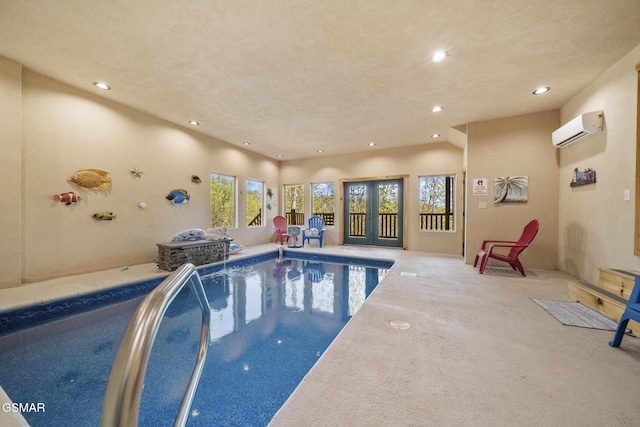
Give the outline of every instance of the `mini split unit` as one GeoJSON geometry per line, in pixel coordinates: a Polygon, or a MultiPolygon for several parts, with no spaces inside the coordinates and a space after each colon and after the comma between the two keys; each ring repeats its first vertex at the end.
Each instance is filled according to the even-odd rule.
{"type": "Polygon", "coordinates": [[[552,133],[552,142],[554,146],[558,148],[566,146],[578,141],[595,132],[603,131],[603,111],[599,110],[583,114],[570,121],[552,133]]]}

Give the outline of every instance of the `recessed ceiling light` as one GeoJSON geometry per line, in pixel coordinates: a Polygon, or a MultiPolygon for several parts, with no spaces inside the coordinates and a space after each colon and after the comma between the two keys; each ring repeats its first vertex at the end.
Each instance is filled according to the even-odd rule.
{"type": "Polygon", "coordinates": [[[432,138],[436,138],[440,137],[440,134],[434,133],[436,134],[432,134],[431,137],[432,138]]]}
{"type": "Polygon", "coordinates": [[[198,122],[194,120],[190,120],[188,123],[194,126],[199,126],[199,122],[198,122]]]}
{"type": "Polygon", "coordinates": [[[438,51],[432,55],[431,60],[434,62],[439,62],[445,59],[448,55],[449,54],[445,51],[438,51]]]}
{"type": "Polygon", "coordinates": [[[248,146],[252,145],[251,144],[250,142],[243,142],[243,145],[248,146]]]}
{"type": "Polygon", "coordinates": [[[111,88],[109,85],[103,82],[94,82],[93,85],[102,90],[110,90],[111,88]]]}
{"type": "Polygon", "coordinates": [[[321,149],[320,149],[316,151],[319,153],[323,153],[325,151],[321,149]]]}
{"type": "Polygon", "coordinates": [[[277,158],[283,158],[283,155],[277,155],[277,158]]]}
{"type": "Polygon", "coordinates": [[[432,112],[436,113],[442,111],[443,109],[443,107],[441,106],[436,106],[432,108],[432,112]]]}
{"type": "Polygon", "coordinates": [[[550,87],[539,87],[541,88],[537,88],[534,92],[533,90],[532,94],[537,95],[539,95],[548,92],[550,89],[550,87]]]}
{"type": "Polygon", "coordinates": [[[367,145],[371,147],[372,147],[376,145],[374,142],[371,142],[367,145]]]}

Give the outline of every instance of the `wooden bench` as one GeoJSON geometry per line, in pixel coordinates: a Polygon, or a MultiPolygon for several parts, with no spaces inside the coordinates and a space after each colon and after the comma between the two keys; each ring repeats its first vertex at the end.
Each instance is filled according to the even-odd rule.
{"type": "Polygon", "coordinates": [[[622,315],[613,340],[609,342],[609,345],[613,347],[619,347],[623,338],[627,324],[632,320],[636,322],[640,322],[640,277],[636,277],[634,287],[633,287],[628,301],[625,310],[622,315]]]}
{"type": "MultiPolygon", "coordinates": [[[[568,281],[568,293],[569,297],[617,322],[620,322],[629,300],[637,277],[640,277],[640,272],[629,270],[603,268],[599,268],[600,272],[600,279],[597,285],[581,281],[568,281]]],[[[633,335],[640,336],[640,324],[632,319],[628,323],[627,327],[631,330],[633,335]]]]}

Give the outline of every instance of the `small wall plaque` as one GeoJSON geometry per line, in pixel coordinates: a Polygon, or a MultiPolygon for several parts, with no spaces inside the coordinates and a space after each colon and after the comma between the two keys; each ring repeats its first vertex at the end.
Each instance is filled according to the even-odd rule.
{"type": "Polygon", "coordinates": [[[592,169],[588,168],[583,171],[579,171],[576,167],[574,171],[574,176],[570,184],[571,187],[573,187],[596,183],[596,171],[592,169]]]}

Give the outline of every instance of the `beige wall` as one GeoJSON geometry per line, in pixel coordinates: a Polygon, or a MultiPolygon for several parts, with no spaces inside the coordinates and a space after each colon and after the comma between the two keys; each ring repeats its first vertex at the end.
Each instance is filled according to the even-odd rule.
{"type": "Polygon", "coordinates": [[[559,235],[558,240],[560,268],[588,282],[597,283],[599,275],[598,268],[602,267],[640,270],[640,259],[633,254],[635,187],[637,80],[635,65],[640,62],[640,46],[638,46],[561,108],[561,120],[563,124],[582,113],[603,109],[605,120],[605,131],[558,150],[560,171],[559,235]],[[575,168],[582,170],[590,167],[596,171],[597,183],[574,188],[569,187],[575,168]],[[624,190],[630,190],[632,200],[624,201],[624,190]]]}
{"type": "MultiPolygon", "coordinates": [[[[461,253],[462,237],[462,205],[463,195],[462,178],[463,150],[448,143],[431,143],[418,146],[389,150],[373,150],[369,153],[364,153],[336,156],[326,156],[303,160],[283,161],[281,165],[280,180],[282,184],[305,184],[305,194],[310,194],[310,183],[335,182],[337,197],[340,193],[339,185],[341,179],[384,177],[402,175],[408,175],[406,192],[407,235],[405,241],[407,249],[411,250],[450,253],[461,253]],[[453,173],[456,177],[456,230],[452,232],[426,232],[418,230],[419,219],[418,210],[418,177],[424,175],[440,175],[453,173]]],[[[328,244],[339,244],[343,214],[341,200],[336,200],[336,226],[327,228],[326,240],[328,244]]],[[[305,212],[311,212],[311,198],[306,196],[305,212]]]]}
{"type": "Polygon", "coordinates": [[[544,112],[469,124],[468,128],[467,167],[467,202],[466,263],[473,263],[476,253],[484,239],[517,240],[525,224],[534,219],[540,220],[540,230],[533,243],[520,257],[525,268],[555,269],[557,265],[558,201],[558,169],[555,149],[551,142],[551,133],[559,126],[559,111],[544,112]],[[529,186],[528,202],[522,203],[493,203],[493,182],[496,177],[515,176],[528,176],[529,186]],[[488,194],[484,196],[474,196],[472,187],[473,179],[488,178],[488,194]],[[486,208],[479,207],[481,202],[486,204],[486,208]]]}
{"type": "MultiPolygon", "coordinates": [[[[239,191],[248,179],[260,180],[274,190],[276,205],[266,212],[264,227],[248,229],[243,225],[244,199],[239,192],[239,228],[230,231],[236,242],[248,245],[273,241],[272,217],[281,211],[281,183],[309,184],[347,179],[407,175],[407,249],[422,251],[459,253],[463,238],[462,215],[463,192],[462,169],[466,165],[469,184],[475,178],[521,175],[529,176],[529,202],[521,204],[494,205],[491,195],[473,197],[471,185],[467,186],[466,263],[471,263],[483,238],[514,239],[528,219],[539,218],[542,228],[532,247],[523,254],[526,268],[559,268],[590,282],[597,282],[597,267],[640,269],[640,260],[633,255],[635,154],[636,63],[640,62],[640,45],[559,110],[468,124],[467,133],[468,144],[465,151],[447,143],[428,144],[396,150],[374,150],[369,153],[278,162],[200,134],[189,128],[177,126],[35,73],[10,60],[0,57],[0,133],[4,157],[0,183],[4,198],[0,208],[0,270],[0,288],[48,278],[153,261],[157,255],[156,244],[187,228],[208,228],[209,216],[207,181],[210,171],[238,176],[239,191]],[[418,176],[450,173],[456,174],[456,232],[421,232],[417,230],[418,176]],[[606,131],[559,150],[550,145],[550,132],[578,114],[599,109],[605,110],[606,131]],[[76,170],[91,167],[110,171],[114,184],[108,192],[81,193],[66,181],[76,170]],[[598,183],[573,189],[568,186],[575,168],[597,170],[598,183]],[[185,188],[193,195],[189,205],[173,206],[164,197],[173,188],[185,188]],[[84,198],[78,205],[66,206],[53,201],[53,195],[74,190],[84,198]],[[90,214],[105,210],[113,211],[119,216],[114,222],[95,222],[90,214]],[[134,166],[144,171],[142,178],[136,179],[129,172],[134,166]],[[200,186],[189,182],[193,173],[204,179],[200,186]],[[626,188],[631,192],[631,201],[622,200],[626,188]],[[150,206],[143,211],[136,206],[141,200],[150,206]],[[478,206],[481,201],[488,202],[484,210],[478,206]]],[[[327,244],[339,243],[339,226],[327,230],[327,244]]],[[[335,207],[340,224],[340,200],[335,207]]]]}
{"type": "Polygon", "coordinates": [[[22,265],[22,243],[21,239],[22,221],[21,193],[22,157],[21,130],[22,72],[21,65],[7,59],[0,57],[0,142],[2,163],[0,169],[0,190],[2,197],[0,216],[0,271],[0,288],[12,286],[20,282],[22,265]]]}
{"type": "MultiPolygon", "coordinates": [[[[209,228],[209,194],[208,179],[211,171],[237,176],[239,189],[239,228],[230,231],[236,242],[247,245],[269,241],[274,234],[270,224],[273,214],[267,210],[266,226],[248,229],[244,225],[244,187],[246,179],[265,181],[265,187],[278,188],[278,162],[161,120],[27,70],[23,74],[22,146],[24,155],[22,181],[18,165],[10,173],[10,180],[17,189],[21,188],[24,208],[22,283],[54,277],[123,266],[152,262],[157,256],[156,243],[166,241],[174,234],[189,228],[209,228]],[[95,167],[110,172],[114,184],[109,190],[84,193],[67,182],[76,170],[95,167]],[[190,204],[174,206],[165,197],[172,189],[185,188],[192,195],[190,204]],[[73,190],[83,198],[79,204],[68,206],[53,200],[53,195],[73,190]],[[95,221],[90,215],[101,211],[112,211],[118,216],[115,221],[95,221]],[[141,178],[135,178],[129,171],[137,167],[144,172],[141,178]],[[204,181],[195,185],[190,179],[195,173],[204,181]],[[136,206],[141,200],[149,204],[145,210],[136,206]]],[[[19,202],[10,208],[3,203],[1,217],[21,211],[19,202]]],[[[20,137],[14,137],[9,147],[14,157],[20,151],[20,137]]],[[[3,254],[20,247],[2,240],[1,247],[3,254]]],[[[20,229],[19,216],[4,228],[20,229]]],[[[15,277],[6,286],[17,286],[15,277]]],[[[14,194],[13,200],[20,200],[20,194],[14,194]]]]}

